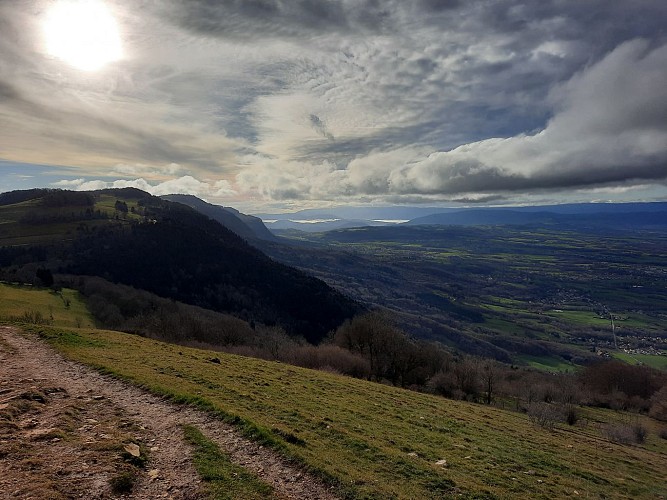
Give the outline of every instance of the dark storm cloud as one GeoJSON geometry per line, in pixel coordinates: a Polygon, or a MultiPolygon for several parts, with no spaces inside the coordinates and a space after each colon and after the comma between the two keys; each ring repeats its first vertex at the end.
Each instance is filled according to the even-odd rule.
{"type": "Polygon", "coordinates": [[[485,196],[473,197],[468,197],[454,198],[449,201],[463,204],[485,204],[495,202],[503,201],[507,200],[507,196],[497,195],[483,195],[485,196]]]}
{"type": "Polygon", "coordinates": [[[282,36],[290,37],[299,36],[305,33],[316,34],[331,32],[348,32],[354,29],[380,30],[391,16],[391,4],[379,1],[353,2],[330,0],[190,0],[183,2],[171,2],[162,9],[165,15],[184,28],[209,35],[228,37],[254,38],[282,36]]]}

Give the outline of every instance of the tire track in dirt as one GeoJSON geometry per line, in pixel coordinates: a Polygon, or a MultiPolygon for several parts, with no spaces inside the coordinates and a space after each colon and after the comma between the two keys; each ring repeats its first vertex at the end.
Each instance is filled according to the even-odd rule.
{"type": "MultiPolygon", "coordinates": [[[[0,348],[0,390],[8,391],[20,381],[27,381],[34,386],[59,388],[80,405],[98,405],[102,407],[94,413],[98,418],[87,418],[88,426],[95,428],[104,415],[116,413],[118,424],[134,428],[133,436],[150,450],[147,470],[141,473],[130,497],[141,500],[168,498],[188,500],[203,497],[201,481],[192,465],[190,446],[184,442],[181,426],[185,424],[194,425],[229,454],[232,461],[245,468],[273,487],[276,498],[330,500],[337,498],[332,491],[311,475],[296,467],[274,451],[242,437],[234,427],[218,420],[199,410],[169,402],[138,388],[101,374],[85,366],[68,360],[34,336],[21,334],[13,327],[0,327],[0,340],[4,341],[0,348]]],[[[106,498],[110,493],[108,486],[108,471],[100,470],[98,475],[67,471],[81,475],[81,483],[89,488],[81,498],[106,498]]],[[[0,476],[5,483],[0,485],[0,491],[9,491],[22,482],[18,476],[13,484],[9,478],[22,472],[11,468],[9,461],[0,454],[0,476]]],[[[76,453],[76,450],[66,449],[64,441],[43,441],[47,456],[76,453]]],[[[89,465],[90,457],[82,457],[81,465],[94,472],[96,468],[89,465]]],[[[61,404],[64,399],[50,398],[49,405],[61,404]]],[[[89,429],[84,425],[76,430],[82,433],[89,429]]]]}

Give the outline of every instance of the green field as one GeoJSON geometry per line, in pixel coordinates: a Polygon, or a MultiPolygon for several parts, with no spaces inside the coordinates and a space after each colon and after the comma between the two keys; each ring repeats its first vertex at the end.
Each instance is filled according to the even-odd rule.
{"type": "MultiPolygon", "coordinates": [[[[172,345],[117,332],[84,328],[32,326],[31,328],[68,357],[90,365],[179,402],[194,404],[238,425],[242,431],[305,464],[338,487],[339,492],[351,498],[441,498],[452,494],[470,498],[560,498],[564,497],[653,498],[667,495],[667,484],[660,480],[667,468],[667,442],[656,435],[660,424],[645,417],[637,417],[651,430],[644,445],[618,445],[605,439],[600,432],[601,423],[622,418],[617,412],[594,410],[595,418],[573,428],[560,423],[552,432],[533,425],[525,414],[482,405],[461,402],[283,364],[172,345]],[[220,364],[210,362],[212,355],[220,359],[220,364]]],[[[18,297],[12,307],[42,307],[50,292],[30,290],[18,297]]],[[[56,314],[64,322],[74,320],[73,312],[64,308],[56,314]]],[[[0,315],[7,316],[6,303],[0,302],[0,315]]]]}
{"type": "Polygon", "coordinates": [[[619,353],[614,353],[613,356],[630,364],[641,364],[655,368],[665,370],[667,370],[667,353],[662,355],[633,354],[621,352],[619,353]]]}
{"type": "Polygon", "coordinates": [[[78,227],[83,221],[90,231],[96,227],[107,226],[112,222],[130,223],[129,221],[141,221],[142,217],[136,199],[125,198],[129,212],[124,214],[115,210],[116,197],[108,194],[98,194],[92,207],[50,207],[42,205],[41,200],[35,199],[10,205],[0,206],[0,239],[3,246],[31,245],[52,243],[55,241],[70,240],[76,237],[78,227]],[[98,214],[98,218],[88,218],[85,214],[85,209],[90,209],[93,214],[98,214]],[[27,217],[31,217],[35,220],[29,223],[27,217]]]}
{"type": "Polygon", "coordinates": [[[572,372],[576,370],[577,366],[567,362],[557,357],[521,355],[517,357],[519,361],[521,361],[529,366],[545,371],[554,372],[572,372]]]}
{"type": "Polygon", "coordinates": [[[452,336],[465,336],[467,341],[457,345],[472,354],[490,355],[508,362],[522,363],[523,356],[548,351],[548,355],[564,356],[582,365],[593,359],[595,349],[611,352],[616,348],[629,350],[649,346],[662,350],[667,343],[667,296],[662,275],[667,264],[665,235],[659,232],[628,234],[585,232],[552,228],[499,226],[489,227],[402,226],[396,227],[370,227],[303,235],[310,245],[299,243],[298,251],[285,245],[270,246],[268,251],[275,259],[308,271],[365,303],[392,311],[403,329],[411,335],[448,344],[452,336]],[[432,296],[448,297],[450,304],[429,300],[432,296]],[[613,333],[610,316],[615,318],[613,333]]]}

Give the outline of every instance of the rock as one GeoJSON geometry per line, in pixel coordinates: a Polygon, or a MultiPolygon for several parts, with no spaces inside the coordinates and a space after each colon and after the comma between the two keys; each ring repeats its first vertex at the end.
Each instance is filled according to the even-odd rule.
{"type": "Polygon", "coordinates": [[[418,454],[415,452],[411,452],[407,454],[408,456],[413,457],[418,457],[418,454]]]}
{"type": "Polygon", "coordinates": [[[131,444],[125,445],[124,450],[131,455],[135,457],[140,457],[141,452],[139,446],[133,443],[129,443],[131,444]]]}
{"type": "Polygon", "coordinates": [[[221,364],[221,362],[219,358],[216,357],[214,358],[209,359],[209,362],[217,364],[221,364]]]}
{"type": "Polygon", "coordinates": [[[446,459],[442,459],[437,461],[436,460],[435,465],[436,465],[440,466],[444,468],[448,466],[447,461],[446,459]]]}
{"type": "Polygon", "coordinates": [[[0,410],[3,410],[9,407],[9,404],[7,403],[3,403],[5,404],[0,404],[0,410]]]}
{"type": "Polygon", "coordinates": [[[148,472],[147,474],[150,479],[153,480],[157,479],[159,475],[159,470],[157,469],[153,469],[149,471],[148,472]]]}

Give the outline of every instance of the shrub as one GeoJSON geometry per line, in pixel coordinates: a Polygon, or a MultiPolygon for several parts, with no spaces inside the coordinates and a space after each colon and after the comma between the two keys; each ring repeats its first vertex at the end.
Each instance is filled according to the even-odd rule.
{"type": "Polygon", "coordinates": [[[440,371],[430,378],[427,383],[427,388],[429,392],[450,398],[454,397],[456,390],[456,382],[453,373],[450,371],[440,371]]]}
{"type": "Polygon", "coordinates": [[[560,408],[554,404],[539,402],[541,403],[531,403],[528,407],[527,412],[530,420],[533,424],[538,425],[543,428],[551,430],[561,418],[562,413],[560,408]]]}
{"type": "Polygon", "coordinates": [[[109,483],[113,492],[116,494],[121,494],[130,493],[133,488],[137,478],[136,473],[133,471],[128,470],[120,473],[109,479],[109,483]]]}
{"type": "Polygon", "coordinates": [[[299,346],[295,346],[286,353],[282,360],[291,364],[307,368],[325,370],[331,372],[343,374],[359,378],[367,378],[370,374],[370,367],[369,362],[357,354],[335,345],[325,344],[319,346],[305,345],[299,346]]]}
{"type": "Polygon", "coordinates": [[[608,439],[613,442],[620,444],[629,444],[633,442],[634,438],[634,434],[632,429],[630,426],[621,424],[607,424],[602,427],[602,434],[608,439]]]}
{"type": "Polygon", "coordinates": [[[644,443],[648,432],[646,428],[646,427],[641,424],[638,423],[633,426],[633,430],[634,438],[635,442],[639,444],[644,443]]]}
{"type": "Polygon", "coordinates": [[[640,444],[644,443],[648,432],[645,426],[637,421],[633,423],[623,423],[607,424],[602,427],[602,432],[604,436],[611,441],[621,444],[629,444],[633,443],[640,444]]]}
{"type": "Polygon", "coordinates": [[[564,419],[567,424],[571,426],[575,425],[579,419],[579,413],[577,408],[573,405],[567,405],[564,412],[564,419]]]}
{"type": "Polygon", "coordinates": [[[651,404],[649,412],[649,416],[657,420],[667,421],[667,384],[654,394],[650,400],[651,404]]]}

